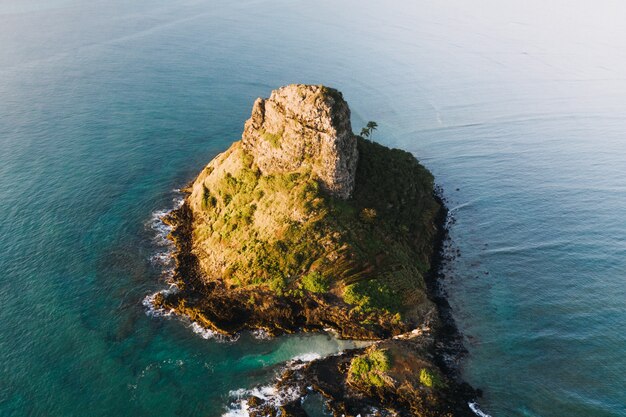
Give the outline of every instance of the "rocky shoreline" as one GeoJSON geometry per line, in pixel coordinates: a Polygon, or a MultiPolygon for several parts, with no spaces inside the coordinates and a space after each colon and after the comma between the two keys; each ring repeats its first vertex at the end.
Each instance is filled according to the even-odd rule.
{"type": "Polygon", "coordinates": [[[458,364],[466,352],[462,342],[462,337],[454,321],[449,304],[440,286],[441,266],[446,257],[443,245],[448,238],[447,221],[448,212],[439,189],[436,196],[442,208],[437,221],[438,231],[431,269],[427,276],[430,295],[437,306],[441,319],[433,329],[420,329],[377,342],[378,347],[403,352],[408,356],[417,351],[425,356],[432,355],[433,360],[445,373],[451,384],[445,389],[432,396],[421,396],[408,386],[393,390],[370,387],[356,387],[348,381],[346,377],[352,359],[369,348],[353,349],[310,362],[284,372],[275,386],[279,389],[299,393],[294,400],[282,404],[279,409],[258,397],[248,398],[249,415],[253,417],[278,416],[306,417],[301,398],[316,392],[323,396],[327,409],[334,416],[416,416],[425,417],[448,416],[476,416],[476,400],[483,394],[460,379],[458,364]]]}
{"type": "Polygon", "coordinates": [[[280,402],[252,396],[245,401],[249,416],[306,416],[301,399],[311,392],[319,393],[334,416],[474,416],[468,404],[481,394],[459,379],[458,363],[465,350],[440,282],[448,213],[431,173],[407,152],[386,147],[351,133],[350,111],[341,93],[328,87],[297,84],[276,89],[268,99],[257,99],[240,140],[210,162],[187,189],[183,204],[163,220],[173,228],[170,236],[176,247],[173,279],[179,291],[156,294],[153,298],[154,307],[185,316],[203,328],[225,336],[260,330],[271,336],[300,332],[333,331],[339,338],[374,341],[370,346],[287,368],[274,388],[296,394],[280,402]]]}
{"type": "MultiPolygon", "coordinates": [[[[435,241],[433,257],[431,263],[431,268],[425,276],[429,297],[437,307],[439,319],[439,324],[435,330],[435,356],[437,364],[453,378],[458,379],[460,370],[458,365],[467,352],[463,344],[463,337],[457,326],[442,282],[444,262],[454,256],[445,252],[445,243],[449,241],[449,232],[448,228],[449,214],[442,188],[438,187],[435,191],[435,197],[441,206],[441,210],[436,220],[438,232],[435,241]]],[[[475,390],[475,396],[482,396],[481,390],[475,390]]]]}
{"type": "MultiPolygon", "coordinates": [[[[476,416],[468,405],[481,396],[481,392],[460,380],[459,364],[466,351],[441,284],[441,267],[446,258],[444,244],[448,239],[448,212],[440,189],[436,189],[435,197],[441,207],[436,220],[437,230],[430,270],[425,276],[430,299],[436,304],[439,319],[432,328],[410,330],[405,326],[398,326],[387,329],[381,327],[377,333],[365,333],[356,326],[351,326],[349,321],[333,321],[326,317],[326,327],[318,324],[303,325],[302,321],[287,321],[282,317],[271,314],[252,320],[230,313],[232,307],[240,304],[249,294],[235,294],[223,284],[207,286],[198,267],[198,260],[192,252],[192,213],[187,203],[169,213],[163,221],[174,228],[169,236],[176,246],[174,281],[180,290],[168,296],[158,295],[154,300],[154,307],[173,311],[214,331],[228,335],[245,330],[263,330],[272,336],[303,331],[324,331],[330,328],[337,332],[337,336],[348,339],[377,340],[376,345],[393,345],[396,349],[425,352],[442,369],[452,386],[445,392],[444,399],[424,404],[424,399],[409,391],[410,396],[378,389],[359,390],[349,384],[346,377],[351,360],[368,348],[353,349],[323,358],[314,360],[286,370],[279,377],[276,389],[298,392],[297,399],[278,405],[253,396],[247,399],[248,412],[251,417],[278,416],[306,417],[301,398],[314,392],[320,393],[324,398],[328,409],[336,416],[364,415],[435,416],[476,416]],[[208,320],[194,308],[181,308],[180,300],[201,300],[216,303],[211,307],[205,306],[203,311],[212,308],[221,313],[208,320]]],[[[283,300],[286,306],[302,313],[308,306],[283,300]]],[[[314,300],[317,306],[330,306],[329,300],[314,300]]],[[[293,313],[288,316],[301,318],[301,314],[293,313]]],[[[189,193],[188,187],[182,191],[189,193]]]]}

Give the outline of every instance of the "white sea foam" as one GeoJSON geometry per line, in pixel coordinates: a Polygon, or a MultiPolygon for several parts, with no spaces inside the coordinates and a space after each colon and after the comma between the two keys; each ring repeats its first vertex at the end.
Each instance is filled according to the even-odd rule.
{"type": "MultiPolygon", "coordinates": [[[[160,249],[151,255],[149,259],[155,265],[161,267],[163,279],[170,284],[169,288],[161,290],[146,296],[141,303],[146,307],[146,314],[155,317],[165,317],[174,315],[175,311],[170,309],[156,308],[154,305],[154,301],[157,295],[161,294],[165,296],[175,293],[179,290],[175,283],[170,282],[174,275],[175,269],[174,254],[175,246],[168,236],[173,231],[173,227],[165,223],[163,219],[174,210],[180,208],[184,202],[184,197],[179,189],[174,189],[176,194],[172,201],[173,208],[156,210],[151,215],[150,219],[146,225],[155,232],[153,241],[160,249]]],[[[212,339],[221,342],[233,342],[239,339],[239,335],[231,336],[227,336],[203,327],[197,322],[190,321],[186,318],[180,318],[188,323],[190,329],[204,339],[212,339]]],[[[252,334],[257,338],[262,339],[266,339],[270,338],[266,331],[262,330],[258,330],[252,334]]]]}
{"type": "Polygon", "coordinates": [[[241,389],[230,391],[229,396],[234,400],[227,409],[227,411],[221,417],[248,417],[250,409],[247,399],[252,396],[262,399],[269,406],[276,409],[283,405],[299,398],[300,394],[299,390],[295,387],[289,387],[278,391],[274,386],[267,385],[250,389],[241,389]]]}
{"type": "Polygon", "coordinates": [[[292,359],[289,363],[304,362],[310,362],[314,360],[322,358],[320,354],[315,352],[310,352],[308,353],[302,354],[297,356],[293,358],[292,359]]]}
{"type": "Polygon", "coordinates": [[[161,308],[155,308],[154,303],[155,297],[159,294],[166,296],[175,293],[179,290],[175,283],[171,282],[174,272],[174,260],[173,255],[175,247],[173,243],[168,237],[173,228],[163,221],[164,217],[182,205],[184,201],[183,195],[179,189],[174,190],[175,195],[172,200],[173,208],[156,210],[151,215],[146,225],[155,232],[153,242],[158,246],[164,248],[157,251],[151,255],[149,259],[153,264],[161,267],[161,273],[162,277],[169,285],[169,287],[148,295],[142,300],[142,304],[146,307],[146,314],[152,316],[169,316],[173,314],[173,310],[168,310],[161,308]]]}
{"type": "Polygon", "coordinates": [[[215,337],[216,334],[217,333],[209,329],[207,329],[203,327],[196,322],[192,322],[190,326],[193,332],[205,339],[210,339],[215,337]]]}
{"type": "MultiPolygon", "coordinates": [[[[287,387],[279,390],[273,385],[255,387],[251,389],[239,389],[230,391],[229,395],[233,400],[222,417],[248,417],[250,408],[247,399],[252,396],[258,397],[266,402],[266,404],[276,409],[285,404],[301,397],[301,393],[297,387],[287,387]]],[[[294,357],[286,363],[285,369],[289,369],[294,370],[302,368],[307,363],[322,358],[320,354],[313,352],[309,352],[294,357]]]]}
{"type": "Polygon", "coordinates": [[[176,193],[172,200],[172,208],[166,209],[160,209],[153,212],[148,223],[149,227],[156,232],[153,240],[157,245],[167,247],[173,247],[173,243],[168,238],[169,233],[173,230],[172,226],[166,224],[163,220],[169,213],[181,207],[184,202],[184,198],[179,189],[172,190],[176,193]]]}
{"type": "Polygon", "coordinates": [[[172,242],[168,238],[169,233],[173,230],[172,226],[168,225],[163,221],[164,217],[168,215],[172,210],[167,208],[167,210],[163,209],[164,210],[158,210],[153,212],[148,223],[149,227],[156,232],[153,239],[154,243],[160,246],[168,247],[173,246],[172,242]]]}
{"type": "Polygon", "coordinates": [[[204,339],[211,339],[215,340],[219,342],[235,342],[239,339],[240,335],[238,334],[232,336],[228,336],[212,330],[205,328],[198,323],[191,321],[189,327],[190,329],[204,339]]]}
{"type": "MultiPolygon", "coordinates": [[[[174,208],[174,209],[178,209],[179,208],[183,205],[184,201],[184,197],[180,196],[173,198],[174,208]]],[[[180,192],[180,190],[176,190],[179,192],[180,192]]]]}
{"type": "Polygon", "coordinates": [[[170,252],[158,252],[150,256],[150,261],[155,264],[162,265],[167,265],[171,263],[172,261],[172,257],[170,252]]]}
{"type": "Polygon", "coordinates": [[[249,417],[249,408],[247,400],[242,400],[236,405],[231,405],[226,412],[222,414],[222,417],[249,417]]]}
{"type": "MultiPolygon", "coordinates": [[[[142,300],[142,304],[146,307],[146,314],[153,317],[167,317],[176,315],[174,309],[156,308],[154,302],[157,295],[161,294],[165,296],[174,294],[180,290],[176,284],[170,284],[169,288],[161,290],[147,296],[142,300]]],[[[241,335],[227,336],[203,327],[198,322],[191,321],[187,318],[181,316],[181,321],[185,321],[189,323],[189,328],[195,333],[204,339],[213,339],[219,342],[236,342],[241,335]]]]}
{"type": "MultiPolygon", "coordinates": [[[[143,299],[142,303],[146,308],[146,315],[154,317],[168,317],[176,315],[173,309],[156,308],[154,304],[155,297],[159,294],[163,294],[165,296],[176,293],[179,289],[175,284],[171,284],[169,288],[155,292],[155,293],[148,295],[143,299]]],[[[181,321],[189,323],[189,328],[195,333],[204,339],[212,339],[221,342],[236,342],[241,335],[227,336],[206,328],[202,327],[199,323],[192,321],[185,317],[180,317],[181,321]]]]}
{"type": "Polygon", "coordinates": [[[155,307],[154,302],[157,295],[161,294],[165,296],[175,294],[180,289],[174,284],[170,284],[170,287],[156,292],[148,295],[142,300],[142,304],[146,307],[146,314],[150,316],[157,317],[171,316],[175,312],[170,309],[170,310],[159,307],[160,308],[155,307]]]}
{"type": "Polygon", "coordinates": [[[251,333],[255,339],[262,340],[268,340],[272,338],[269,334],[265,329],[255,329],[257,330],[253,330],[251,333]]]}
{"type": "Polygon", "coordinates": [[[469,407],[477,416],[482,417],[492,417],[488,414],[487,414],[481,410],[476,402],[469,402],[468,405],[469,407]]]}

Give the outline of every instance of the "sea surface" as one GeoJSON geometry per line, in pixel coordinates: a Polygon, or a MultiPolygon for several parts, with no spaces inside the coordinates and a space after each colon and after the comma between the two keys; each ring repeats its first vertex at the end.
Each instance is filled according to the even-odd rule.
{"type": "Polygon", "coordinates": [[[321,83],[339,88],[351,106],[355,132],[371,119],[379,124],[373,140],[410,151],[434,173],[451,206],[451,246],[461,255],[446,265],[445,285],[469,352],[462,369],[465,379],[485,392],[480,407],[492,417],[626,417],[626,28],[626,6],[620,1],[511,0],[439,1],[167,0],[0,0],[0,415],[4,417],[49,416],[195,416],[246,415],[238,399],[251,389],[269,397],[275,374],[293,358],[329,354],[350,345],[323,334],[269,339],[245,333],[237,341],[217,339],[181,320],[152,313],[143,303],[146,296],[167,287],[169,249],[159,216],[179,203],[178,189],[188,183],[208,161],[239,138],[254,99],[290,82],[321,83]]]}

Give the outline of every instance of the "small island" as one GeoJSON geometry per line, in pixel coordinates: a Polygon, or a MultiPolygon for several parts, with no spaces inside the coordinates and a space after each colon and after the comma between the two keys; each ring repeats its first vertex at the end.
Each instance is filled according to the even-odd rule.
{"type": "MultiPolygon", "coordinates": [[[[298,391],[303,396],[312,391],[319,392],[334,415],[464,416],[473,414],[468,405],[477,392],[461,381],[446,361],[444,352],[451,324],[442,312],[442,299],[434,293],[438,252],[444,235],[445,207],[435,193],[433,176],[408,152],[388,148],[352,133],[349,108],[341,93],[329,87],[297,84],[274,90],[269,98],[256,100],[241,139],[209,163],[188,188],[184,204],[165,219],[174,227],[171,237],[176,245],[176,270],[177,292],[160,294],[154,298],[155,306],[174,311],[215,332],[230,335],[246,330],[261,330],[270,335],[307,331],[331,331],[341,338],[375,341],[371,346],[313,361],[285,372],[277,387],[298,391]]],[[[277,408],[253,396],[248,402],[250,416],[307,416],[298,398],[277,408]]]]}

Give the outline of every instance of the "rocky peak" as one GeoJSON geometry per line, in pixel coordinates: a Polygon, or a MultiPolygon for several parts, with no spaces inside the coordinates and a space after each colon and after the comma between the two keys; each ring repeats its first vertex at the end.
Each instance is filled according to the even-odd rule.
{"type": "Polygon", "coordinates": [[[242,146],[254,159],[263,174],[282,173],[297,170],[301,168],[310,168],[319,179],[323,188],[337,197],[346,199],[350,197],[354,188],[354,181],[358,155],[356,140],[351,128],[350,111],[340,92],[324,86],[292,84],[273,91],[268,99],[259,98],[255,101],[250,119],[246,121],[242,138],[242,146]]]}

